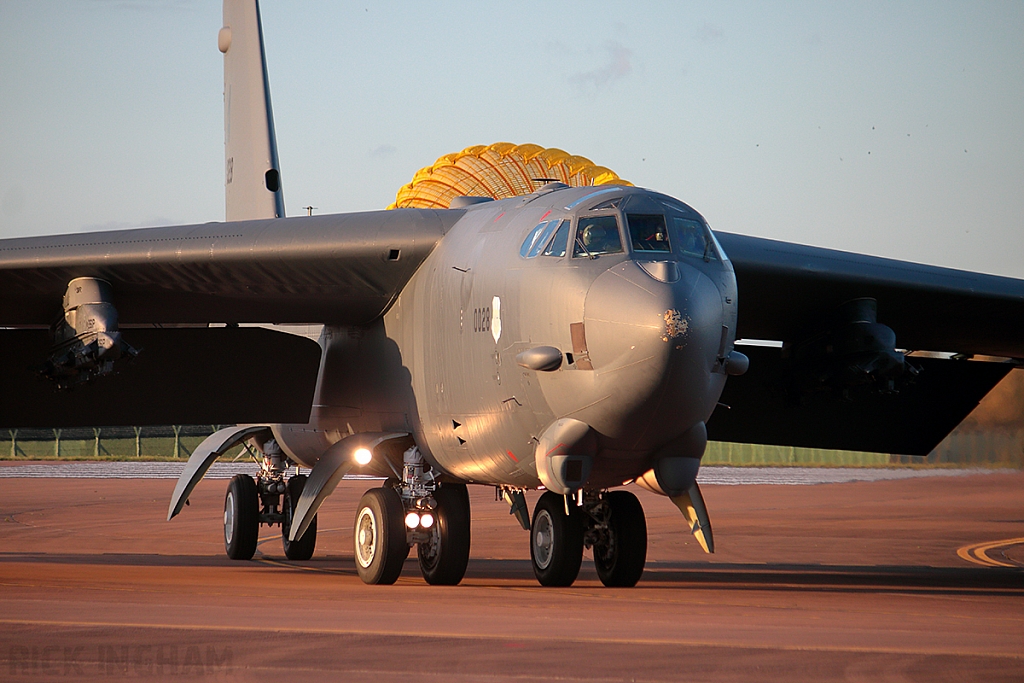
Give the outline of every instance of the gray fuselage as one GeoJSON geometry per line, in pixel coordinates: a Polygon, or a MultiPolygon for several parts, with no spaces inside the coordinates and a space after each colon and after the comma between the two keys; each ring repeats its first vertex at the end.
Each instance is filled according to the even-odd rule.
{"type": "MultiPolygon", "coordinates": [[[[724,357],[732,350],[738,306],[733,268],[701,217],[689,207],[667,196],[631,187],[557,188],[507,200],[470,205],[408,282],[382,320],[365,327],[326,327],[320,342],[325,350],[310,424],[276,426],[279,441],[292,458],[311,466],[327,446],[351,432],[409,432],[432,466],[462,481],[532,488],[542,485],[537,471],[543,433],[558,419],[570,418],[591,427],[593,464],[587,487],[606,488],[634,479],[651,468],[654,458],[701,455],[683,435],[710,417],[725,384],[724,357]],[[516,362],[519,353],[540,347],[558,349],[557,369],[531,369],[516,362]]],[[[379,461],[366,470],[386,475],[389,468],[379,461]]]]}

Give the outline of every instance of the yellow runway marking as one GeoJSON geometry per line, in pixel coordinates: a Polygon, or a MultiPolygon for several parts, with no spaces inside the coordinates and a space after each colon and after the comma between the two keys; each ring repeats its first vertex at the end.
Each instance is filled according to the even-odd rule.
{"type": "Polygon", "coordinates": [[[957,550],[957,555],[967,561],[984,566],[1014,568],[1022,565],[1002,561],[991,558],[987,553],[994,550],[1020,544],[1024,544],[1024,537],[1019,538],[1007,539],[998,541],[973,544],[962,547],[957,550]]]}

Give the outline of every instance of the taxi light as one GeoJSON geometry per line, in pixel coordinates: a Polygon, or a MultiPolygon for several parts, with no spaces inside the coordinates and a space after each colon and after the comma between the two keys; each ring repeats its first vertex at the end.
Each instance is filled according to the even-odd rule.
{"type": "Polygon", "coordinates": [[[355,451],[354,456],[356,463],[360,465],[365,465],[370,462],[372,458],[372,454],[370,450],[366,448],[360,448],[355,451]]]}
{"type": "Polygon", "coordinates": [[[420,519],[420,524],[424,529],[428,529],[432,527],[434,523],[434,518],[432,514],[428,513],[424,513],[420,519]]]}
{"type": "Polygon", "coordinates": [[[413,511],[408,513],[405,518],[405,523],[408,529],[415,529],[420,523],[421,519],[419,514],[413,511]]]}

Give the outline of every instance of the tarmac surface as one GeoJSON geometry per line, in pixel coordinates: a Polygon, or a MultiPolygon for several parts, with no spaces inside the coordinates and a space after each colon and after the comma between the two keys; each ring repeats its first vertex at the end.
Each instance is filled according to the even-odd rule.
{"type": "Polygon", "coordinates": [[[320,511],[317,552],[309,563],[285,561],[277,529],[263,528],[256,560],[235,563],[224,556],[221,525],[225,481],[204,480],[179,518],[164,521],[173,482],[163,479],[0,478],[0,680],[168,679],[195,680],[494,681],[1024,681],[1024,473],[1017,471],[794,486],[702,484],[719,552],[706,556],[686,530],[682,517],[668,500],[631,487],[645,505],[650,534],[647,569],[637,588],[602,588],[588,553],[579,579],[571,589],[542,589],[532,576],[527,537],[489,488],[471,487],[473,548],[467,577],[459,587],[428,587],[420,576],[414,550],[396,586],[365,586],[355,574],[350,528],[358,497],[377,482],[344,481],[320,511]]]}

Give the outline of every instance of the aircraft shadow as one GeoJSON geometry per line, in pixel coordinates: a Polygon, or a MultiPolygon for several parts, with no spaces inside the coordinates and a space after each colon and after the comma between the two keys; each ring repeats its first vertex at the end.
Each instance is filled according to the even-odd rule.
{"type": "MultiPolygon", "coordinates": [[[[855,592],[1024,597],[1024,570],[992,567],[969,567],[873,566],[811,564],[758,564],[724,563],[711,565],[692,562],[655,562],[648,563],[638,587],[645,589],[801,592],[855,592]]],[[[305,562],[290,561],[276,553],[258,553],[251,562],[240,563],[218,555],[43,553],[24,552],[0,552],[0,565],[24,563],[94,566],[225,568],[257,564],[272,572],[313,572],[356,577],[353,555],[342,554],[317,557],[305,562]]],[[[497,559],[471,559],[464,579],[474,585],[507,586],[511,583],[538,587],[529,560],[497,559]]],[[[578,582],[590,583],[599,580],[591,560],[585,558],[576,588],[588,587],[578,582]]],[[[420,578],[414,550],[407,559],[402,575],[403,579],[420,578]]]]}
{"type": "Polygon", "coordinates": [[[866,566],[860,565],[795,564],[749,564],[733,563],[713,564],[654,562],[647,565],[641,582],[649,586],[681,587],[685,586],[716,589],[749,590],[844,592],[907,592],[949,595],[982,595],[1019,596],[1024,594],[1024,573],[1018,569],[979,567],[942,567],[887,565],[866,566]]]}

